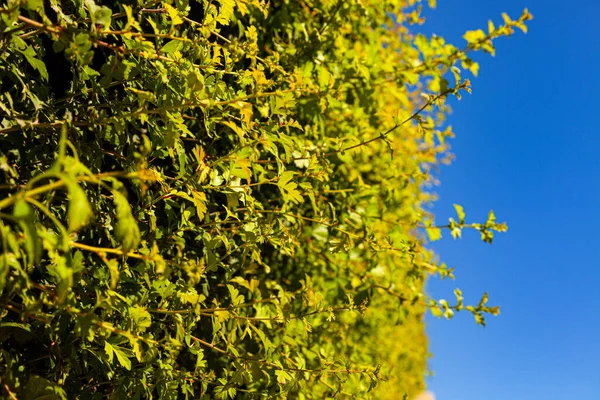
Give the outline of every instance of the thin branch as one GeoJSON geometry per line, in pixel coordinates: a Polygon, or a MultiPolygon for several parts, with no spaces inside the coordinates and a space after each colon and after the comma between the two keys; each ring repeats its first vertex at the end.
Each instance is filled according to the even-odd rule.
{"type": "MultiPolygon", "coordinates": [[[[422,112],[428,107],[435,103],[439,99],[444,97],[451,93],[455,92],[459,88],[453,88],[445,91],[431,98],[420,108],[409,117],[404,120],[381,134],[361,143],[354,145],[349,146],[342,149],[327,153],[320,157],[325,157],[355,149],[360,147],[365,146],[373,142],[386,139],[389,134],[390,134],[410,121],[415,119],[422,112]]],[[[306,157],[301,159],[311,159],[306,157]]]]}
{"type": "Polygon", "coordinates": [[[8,386],[5,382],[4,387],[11,399],[15,400],[19,400],[18,399],[14,393],[10,390],[9,386],[8,386]]]}
{"type": "Polygon", "coordinates": [[[145,260],[148,261],[156,261],[153,257],[137,253],[133,251],[127,252],[127,253],[120,249],[100,247],[92,246],[72,241],[69,244],[71,247],[93,252],[99,255],[108,254],[112,254],[127,257],[145,260]]]}

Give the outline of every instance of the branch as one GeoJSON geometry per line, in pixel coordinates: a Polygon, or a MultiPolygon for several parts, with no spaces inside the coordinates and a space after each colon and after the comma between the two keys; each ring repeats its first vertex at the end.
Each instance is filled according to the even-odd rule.
{"type": "MultiPolygon", "coordinates": [[[[422,112],[428,107],[434,103],[441,98],[445,97],[450,94],[455,92],[462,87],[458,87],[449,89],[431,98],[420,108],[409,117],[403,121],[377,136],[365,141],[358,144],[349,146],[340,150],[335,151],[324,154],[322,157],[325,157],[355,149],[369,144],[376,141],[385,139],[387,136],[405,124],[414,119],[422,112]]],[[[309,159],[308,157],[303,159],[309,159]]]]}

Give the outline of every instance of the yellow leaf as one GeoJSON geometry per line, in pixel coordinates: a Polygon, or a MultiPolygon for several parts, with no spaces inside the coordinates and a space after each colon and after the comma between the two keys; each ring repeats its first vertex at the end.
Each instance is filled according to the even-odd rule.
{"type": "Polygon", "coordinates": [[[463,37],[469,44],[473,43],[477,43],[486,38],[486,35],[483,30],[474,30],[470,31],[467,31],[463,36],[463,37]]]}
{"type": "Polygon", "coordinates": [[[221,121],[222,124],[225,125],[230,128],[238,135],[240,139],[243,139],[245,135],[244,132],[238,125],[231,121],[221,121]]]}
{"type": "Polygon", "coordinates": [[[200,192],[194,191],[193,194],[193,201],[196,208],[198,218],[202,221],[207,211],[207,206],[206,204],[207,200],[206,195],[204,192],[200,192]]]}
{"type": "Polygon", "coordinates": [[[430,227],[426,228],[426,230],[427,233],[430,241],[436,241],[442,238],[442,236],[441,229],[436,227],[430,227]]]}
{"type": "Polygon", "coordinates": [[[177,9],[172,6],[166,2],[162,2],[163,6],[167,12],[168,15],[171,20],[172,26],[175,26],[183,23],[183,19],[179,16],[177,9]]]}

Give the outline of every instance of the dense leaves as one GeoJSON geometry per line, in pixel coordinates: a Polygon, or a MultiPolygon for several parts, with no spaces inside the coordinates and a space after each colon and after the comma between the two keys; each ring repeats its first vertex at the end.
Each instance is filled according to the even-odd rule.
{"type": "Polygon", "coordinates": [[[435,225],[430,210],[436,165],[449,161],[446,99],[471,89],[461,70],[477,75],[479,65],[468,56],[475,49],[494,54],[493,39],[511,34],[532,16],[526,11],[517,21],[505,16],[502,26],[466,32],[467,47],[460,49],[437,37],[417,34],[422,4],[414,0],[224,0],[110,1],[10,0],[0,7],[0,226],[2,253],[0,260],[0,390],[9,398],[286,398],[368,397],[398,399],[422,391],[428,353],[422,318],[426,311],[448,318],[464,309],[474,314],[478,324],[499,308],[487,306],[487,293],[476,306],[463,305],[463,295],[457,288],[455,304],[429,298],[422,289],[427,276],[454,277],[427,247],[427,240],[438,240],[445,228],[456,238],[468,227],[480,231],[484,241],[491,242],[495,231],[507,230],[491,212],[485,223],[468,223],[460,205],[447,225],[435,225]]]}

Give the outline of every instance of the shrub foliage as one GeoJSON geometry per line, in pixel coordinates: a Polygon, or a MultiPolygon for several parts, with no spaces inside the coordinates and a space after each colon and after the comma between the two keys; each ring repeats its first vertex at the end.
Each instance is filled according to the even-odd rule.
{"type": "Polygon", "coordinates": [[[470,90],[461,70],[477,75],[478,64],[469,57],[473,50],[494,54],[493,40],[525,28],[529,12],[514,21],[505,14],[503,24],[465,33],[466,47],[455,47],[440,37],[418,34],[422,5],[416,0],[146,0],[114,2],[95,0],[9,0],[0,7],[0,247],[0,390],[6,398],[33,399],[100,398],[327,398],[335,395],[399,399],[422,391],[428,351],[422,318],[426,310],[448,318],[464,308],[483,325],[485,313],[498,314],[498,307],[488,307],[486,294],[478,305],[464,306],[459,289],[453,302],[432,299],[423,292],[427,276],[452,277],[452,270],[440,263],[426,244],[448,229],[456,238],[464,228],[477,229],[486,243],[507,226],[496,222],[493,212],[484,223],[467,223],[461,206],[446,225],[436,227],[430,207],[436,167],[449,160],[447,140],[454,134],[444,121],[447,98],[470,90]]]}

